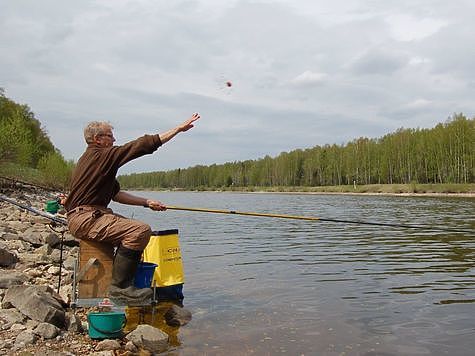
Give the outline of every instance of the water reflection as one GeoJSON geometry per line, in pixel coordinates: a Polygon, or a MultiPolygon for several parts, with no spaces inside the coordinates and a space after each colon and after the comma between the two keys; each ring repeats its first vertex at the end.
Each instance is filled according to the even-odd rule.
{"type": "Polygon", "coordinates": [[[164,302],[154,306],[126,307],[125,310],[126,318],[127,322],[123,332],[127,333],[136,329],[138,325],[146,324],[157,328],[168,335],[168,343],[170,347],[177,347],[181,345],[178,335],[179,333],[179,326],[172,326],[167,323],[165,315],[173,305],[173,303],[164,302]]]}

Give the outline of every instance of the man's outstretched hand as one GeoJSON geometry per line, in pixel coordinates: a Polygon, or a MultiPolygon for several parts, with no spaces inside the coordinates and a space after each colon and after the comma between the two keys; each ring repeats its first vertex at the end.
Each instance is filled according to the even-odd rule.
{"type": "Polygon", "coordinates": [[[191,117],[180,125],[180,131],[184,132],[194,127],[194,124],[193,124],[196,120],[200,119],[200,114],[198,113],[193,113],[191,117]]]}

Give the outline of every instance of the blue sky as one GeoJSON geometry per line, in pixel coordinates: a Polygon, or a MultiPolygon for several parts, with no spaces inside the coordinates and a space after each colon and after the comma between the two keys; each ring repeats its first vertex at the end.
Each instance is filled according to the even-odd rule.
{"type": "Polygon", "coordinates": [[[0,0],[0,85],[13,100],[29,105],[65,158],[77,160],[86,146],[81,131],[88,121],[103,120],[113,123],[118,145],[141,135],[165,131],[185,119],[193,112],[200,112],[202,117],[194,129],[175,138],[153,155],[131,162],[122,169],[121,173],[162,170],[274,156],[283,151],[334,143],[341,144],[359,136],[378,137],[402,127],[432,127],[457,112],[473,117],[475,110],[475,52],[473,45],[475,38],[475,2],[466,0],[443,1],[433,0],[367,1],[360,0],[310,1],[208,1],[112,0],[71,2],[56,0],[0,0]],[[226,80],[234,83],[230,89],[226,85],[226,80]]]}

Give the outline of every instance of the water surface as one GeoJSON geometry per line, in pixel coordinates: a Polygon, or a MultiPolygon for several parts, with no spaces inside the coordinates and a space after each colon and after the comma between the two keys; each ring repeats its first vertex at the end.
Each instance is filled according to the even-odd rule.
{"type": "Polygon", "coordinates": [[[273,355],[277,354],[302,355],[471,355],[475,349],[475,199],[466,198],[400,197],[322,195],[161,192],[136,192],[141,195],[158,199],[169,205],[283,214],[316,216],[334,219],[359,220],[397,224],[410,224],[467,229],[472,233],[454,233],[432,230],[414,230],[400,228],[213,214],[177,211],[154,212],[140,208],[112,205],[115,211],[147,221],[155,230],[178,228],[185,268],[185,306],[193,312],[193,322],[180,329],[180,346],[175,352],[179,354],[236,355],[273,355]]]}

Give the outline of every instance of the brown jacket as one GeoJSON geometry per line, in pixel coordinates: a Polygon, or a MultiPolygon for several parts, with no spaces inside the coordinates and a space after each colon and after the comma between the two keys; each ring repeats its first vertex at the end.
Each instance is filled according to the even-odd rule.
{"type": "Polygon", "coordinates": [[[104,148],[94,144],[89,144],[86,150],[78,161],[72,177],[70,188],[70,193],[65,204],[66,211],[69,211],[79,206],[86,205],[91,205],[100,206],[105,208],[119,191],[121,187],[115,177],[119,168],[129,161],[142,156],[146,154],[150,154],[157,150],[162,144],[158,134],[156,135],[145,135],[137,139],[120,146],[115,146],[104,148]]]}

